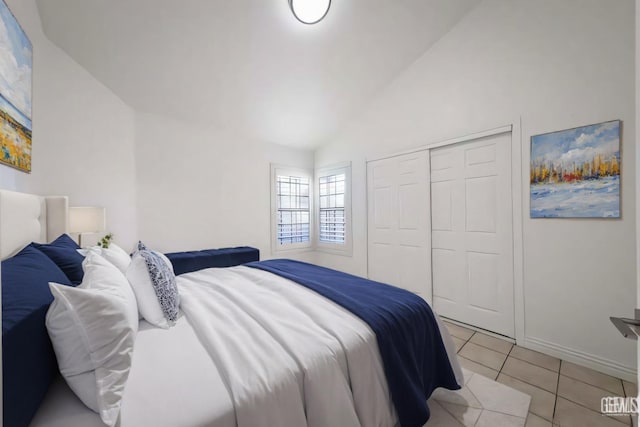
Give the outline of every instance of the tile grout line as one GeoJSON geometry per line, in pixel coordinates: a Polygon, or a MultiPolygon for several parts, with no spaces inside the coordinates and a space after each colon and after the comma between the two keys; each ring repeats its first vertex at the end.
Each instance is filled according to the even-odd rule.
{"type": "MultiPolygon", "coordinates": [[[[591,412],[598,414],[598,412],[590,408],[579,402],[577,402],[568,397],[559,395],[559,392],[553,393],[536,385],[530,383],[520,378],[514,377],[508,374],[505,374],[502,372],[499,373],[512,378],[513,378],[526,384],[551,394],[554,396],[554,408],[552,418],[554,418],[557,404],[557,401],[560,397],[582,408],[591,412]]],[[[598,388],[603,391],[608,392],[608,391],[592,385],[570,377],[566,377],[576,381],[593,387],[598,388]]],[[[556,388],[558,391],[559,385],[560,375],[559,373],[556,388]]],[[[541,418],[549,421],[543,416],[536,414],[541,418]]],[[[608,417],[609,418],[615,419],[616,418],[608,417]]],[[[550,421],[553,423],[553,420],[550,421]]]]}
{"type": "MultiPolygon", "coordinates": [[[[559,359],[560,364],[557,371],[548,368],[511,355],[516,344],[511,343],[512,345],[508,353],[503,353],[492,348],[487,347],[479,343],[474,342],[472,343],[478,346],[507,356],[506,357],[498,371],[498,376],[503,375],[511,377],[510,375],[502,373],[507,360],[511,357],[519,361],[545,370],[557,374],[556,389],[555,393],[549,391],[538,386],[516,377],[512,377],[513,378],[530,386],[552,394],[555,397],[552,418],[550,421],[543,417],[538,415],[542,419],[549,422],[553,425],[555,421],[558,403],[560,397],[588,411],[598,414],[598,412],[578,402],[574,402],[572,399],[559,395],[559,384],[563,361],[565,360],[559,359]]],[[[565,377],[575,381],[598,389],[609,393],[613,392],[596,385],[587,382],[580,379],[565,375],[565,377]]],[[[471,331],[473,332],[456,353],[461,357],[465,357],[459,354],[466,345],[471,341],[472,337],[479,333],[478,331],[471,331]]],[[[628,395],[623,379],[613,377],[621,383],[624,396],[628,395]]],[[[496,371],[496,370],[472,359],[470,361],[478,364],[483,367],[496,371]]],[[[623,422],[609,416],[608,418],[620,423],[623,422]]],[[[528,410],[525,420],[525,422],[531,412],[528,410]]],[[[633,426],[633,421],[630,416],[630,425],[633,426]]],[[[497,382],[497,378],[494,380],[497,382]]],[[[481,410],[484,412],[484,408],[481,410]]]]}
{"type": "MultiPolygon", "coordinates": [[[[510,376],[508,375],[503,373],[504,366],[509,358],[512,352],[516,345],[517,344],[513,344],[510,349],[506,356],[507,356],[503,362],[502,366],[501,367],[499,371],[498,369],[498,376],[496,379],[496,383],[501,374],[502,374],[506,376],[510,376]]],[[[525,426],[529,416],[531,403],[533,398],[532,396],[528,396],[530,397],[529,406],[527,409],[527,413],[525,415],[525,426]]]]}
{"type": "MultiPolygon", "coordinates": [[[[560,376],[564,376],[564,377],[569,379],[580,383],[600,390],[607,393],[611,393],[609,394],[612,395],[617,392],[615,392],[604,388],[584,381],[567,375],[560,374],[560,376]]],[[[625,396],[621,396],[623,397],[627,397],[626,394],[625,396]]],[[[623,394],[625,394],[624,392],[623,390],[623,394]]]]}
{"type": "MultiPolygon", "coordinates": [[[[558,371],[553,370],[540,365],[536,364],[524,359],[514,356],[512,356],[510,351],[509,356],[510,357],[512,357],[517,360],[531,365],[545,370],[551,372],[555,374],[559,374],[560,372],[560,368],[559,366],[558,371]]],[[[561,361],[561,358],[557,360],[561,361]]],[[[516,345],[513,346],[516,347],[516,345]]]]}
{"type": "MultiPolygon", "coordinates": [[[[498,371],[498,376],[502,373],[502,369],[503,370],[506,363],[509,358],[512,351],[515,346],[513,344],[506,356],[499,370],[498,371]]],[[[497,381],[497,378],[496,379],[497,381]]]]}
{"type": "MultiPolygon", "coordinates": [[[[479,362],[470,358],[466,357],[462,355],[458,355],[459,357],[467,360],[482,367],[490,370],[496,372],[499,376],[500,372],[498,370],[492,367],[488,366],[481,362],[479,362]]],[[[495,381],[497,380],[497,376],[494,380],[495,381]]],[[[483,375],[484,376],[485,375],[481,374],[479,375],[483,375]]]]}
{"type": "MultiPolygon", "coordinates": [[[[607,389],[601,386],[590,383],[579,378],[575,378],[575,377],[569,375],[563,374],[560,371],[559,374],[565,377],[570,379],[581,383],[598,389],[612,394],[617,392],[607,389]]],[[[622,397],[627,397],[625,392],[624,383],[622,383],[622,388],[624,396],[622,397]]],[[[609,376],[614,379],[622,382],[623,380],[619,378],[613,377],[609,376]]],[[[561,360],[561,364],[566,361],[561,360]]],[[[602,374],[601,373],[597,371],[594,372],[602,374]]],[[[601,375],[605,375],[607,374],[603,374],[601,375]]]]}
{"type": "Polygon", "coordinates": [[[470,338],[468,338],[460,349],[460,351],[469,343],[471,339],[475,334],[475,332],[471,334],[472,335],[468,337],[470,338]]]}
{"type": "MultiPolygon", "coordinates": [[[[559,373],[560,368],[558,368],[558,371],[553,370],[548,368],[531,362],[522,358],[520,358],[511,354],[513,351],[513,349],[518,345],[516,344],[509,343],[513,345],[512,346],[509,351],[508,353],[503,353],[494,349],[481,344],[479,343],[473,342],[471,343],[486,349],[505,355],[506,354],[508,359],[508,357],[513,357],[513,358],[518,360],[519,361],[524,362],[537,367],[544,369],[553,373],[559,373]]],[[[471,339],[475,334],[480,333],[480,332],[475,331],[467,341],[465,341],[465,345],[471,341],[471,339]]],[[[533,350],[526,349],[525,347],[520,347],[522,348],[533,352],[533,350]]],[[[464,345],[463,345],[460,349],[461,351],[464,346],[464,345]]],[[[561,361],[561,359],[555,358],[560,361],[561,361]]],[[[501,373],[501,370],[498,372],[501,373]]],[[[579,381],[581,380],[575,379],[579,381]]],[[[509,341],[504,341],[507,342],[509,341]]],[[[480,362],[475,362],[478,363],[480,362]]],[[[485,366],[487,365],[482,365],[485,366]]]]}
{"type": "MultiPolygon", "coordinates": [[[[620,421],[619,422],[618,418],[600,413],[592,409],[587,407],[582,404],[571,399],[567,397],[557,394],[556,397],[556,403],[558,398],[562,398],[567,401],[572,403],[587,411],[592,412],[598,415],[600,415],[609,419],[611,419],[620,423],[624,423],[620,421]]],[[[555,407],[554,409],[554,417],[555,415],[555,407]]]]}
{"type": "MultiPolygon", "coordinates": [[[[559,373],[560,369],[560,366],[557,371],[548,368],[544,366],[541,366],[537,364],[522,358],[509,354],[509,356],[519,361],[528,363],[532,365],[546,370],[555,373],[559,373]]],[[[533,351],[525,348],[523,347],[519,347],[526,350],[533,351]]],[[[555,358],[560,361],[562,359],[555,358]]],[[[516,345],[512,346],[516,348],[516,345]]]]}
{"type": "Polygon", "coordinates": [[[484,411],[484,407],[481,411],[481,413],[479,415],[477,420],[475,421],[474,426],[475,427],[476,427],[484,411]]]}
{"type": "MultiPolygon", "coordinates": [[[[494,349],[478,343],[476,342],[471,342],[471,337],[467,342],[467,343],[470,342],[473,344],[483,348],[483,349],[487,349],[497,353],[509,355],[514,347],[515,347],[515,344],[512,344],[512,346],[508,353],[504,353],[500,351],[494,349]]],[[[517,359],[520,360],[522,359],[517,359]]]]}
{"type": "MultiPolygon", "coordinates": [[[[557,394],[551,392],[536,385],[530,383],[521,379],[505,373],[501,372],[498,374],[504,375],[504,376],[515,380],[521,382],[526,385],[532,387],[541,391],[545,393],[548,393],[552,395],[554,399],[554,409],[555,407],[555,398],[557,394]]],[[[529,411],[527,411],[547,421],[551,421],[553,420],[548,420],[545,416],[529,411]]],[[[510,387],[515,389],[518,390],[517,388],[509,386],[510,387]]],[[[533,401],[533,397],[531,395],[532,399],[533,401]]],[[[552,413],[552,417],[553,419],[553,415],[552,413]]],[[[503,384],[505,383],[500,383],[503,384]]],[[[524,393],[527,394],[529,393],[524,393]]]]}
{"type": "Polygon", "coordinates": [[[558,403],[559,394],[558,391],[559,391],[560,373],[562,369],[562,364],[563,362],[560,358],[560,364],[558,372],[558,377],[556,386],[556,390],[554,402],[554,406],[552,418],[552,425],[555,420],[556,415],[556,411],[558,403]]]}
{"type": "MultiPolygon", "coordinates": [[[[464,427],[464,423],[459,420],[449,409],[436,399],[436,401],[440,407],[441,408],[455,420],[459,425],[464,427]]],[[[446,402],[452,404],[454,404],[450,402],[446,402]]],[[[457,406],[461,406],[463,405],[459,405],[457,406]]],[[[476,422],[477,424],[477,419],[476,422]]]]}
{"type": "MultiPolygon", "coordinates": [[[[501,411],[491,409],[487,409],[485,408],[483,403],[482,402],[474,392],[467,386],[466,386],[468,391],[476,400],[482,407],[482,412],[488,411],[491,412],[509,416],[511,417],[522,418],[515,415],[511,414],[501,411]]],[[[491,381],[491,380],[479,374],[474,373],[474,375],[479,375],[491,381]]],[[[500,384],[506,387],[511,388],[511,387],[504,385],[506,384],[500,384]]],[[[478,420],[479,420],[482,413],[478,416],[478,420]]],[[[524,418],[526,422],[526,419],[527,418],[526,414],[524,418]]],[[[455,403],[451,402],[452,404],[456,405],[455,403]]],[[[526,393],[522,393],[525,394],[526,396],[526,393]]],[[[460,406],[462,405],[457,405],[460,406]]],[[[527,413],[528,415],[528,410],[527,413]]]]}
{"type": "MultiPolygon", "coordinates": [[[[526,384],[537,388],[543,391],[556,395],[558,395],[558,392],[560,376],[563,376],[569,379],[591,387],[596,388],[604,392],[610,393],[614,393],[613,391],[605,389],[601,387],[588,383],[579,379],[564,375],[559,372],[549,370],[521,359],[516,359],[522,362],[544,369],[558,375],[558,378],[556,386],[556,391],[555,393],[541,387],[535,384],[533,384],[524,379],[508,374],[503,373],[501,369],[500,373],[520,381],[526,384]]],[[[559,396],[569,400],[571,400],[563,396],[559,396]]],[[[561,359],[561,363],[563,362],[561,359]]]]}
{"type": "MultiPolygon", "coordinates": [[[[507,354],[501,352],[471,341],[471,337],[480,332],[474,332],[471,336],[460,349],[455,353],[460,357],[464,358],[472,362],[494,371],[496,371],[499,375],[505,363],[515,344],[514,343],[507,354]],[[468,358],[463,355],[460,355],[460,353],[465,346],[470,342],[475,345],[484,349],[490,350],[501,355],[506,355],[505,361],[503,361],[501,367],[498,369],[488,366],[481,362],[468,358]]],[[[497,381],[497,376],[496,379],[497,381]]]]}

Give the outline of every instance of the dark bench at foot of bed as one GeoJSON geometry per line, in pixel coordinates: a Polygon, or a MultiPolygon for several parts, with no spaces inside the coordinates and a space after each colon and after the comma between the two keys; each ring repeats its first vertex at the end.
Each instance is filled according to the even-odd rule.
{"type": "Polygon", "coordinates": [[[176,275],[182,274],[215,267],[219,268],[236,266],[250,262],[259,261],[260,257],[258,249],[250,247],[237,247],[233,248],[211,249],[196,251],[178,252],[165,254],[172,264],[176,275]]]}

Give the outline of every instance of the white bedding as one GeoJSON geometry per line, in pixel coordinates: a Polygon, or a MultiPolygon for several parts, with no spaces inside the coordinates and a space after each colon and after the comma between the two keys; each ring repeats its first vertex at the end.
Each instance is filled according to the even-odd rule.
{"type": "MultiPolygon", "coordinates": [[[[178,276],[183,315],[170,330],[156,329],[142,321],[135,346],[132,368],[124,396],[120,427],[156,426],[161,427],[224,427],[229,426],[250,427],[393,426],[397,422],[383,371],[375,335],[363,321],[344,309],[314,292],[270,273],[246,267],[210,269],[178,276]]],[[[63,382],[59,381],[52,389],[31,426],[90,427],[102,425],[97,414],[84,407],[63,382]]],[[[440,326],[456,374],[460,373],[452,342],[446,330],[440,326]]]]}
{"type": "MultiPolygon", "coordinates": [[[[135,345],[131,372],[126,386],[121,413],[121,427],[139,427],[144,426],[165,427],[194,426],[236,427],[232,403],[218,372],[207,353],[200,343],[186,317],[181,316],[174,327],[167,330],[154,327],[145,321],[141,321],[135,345]]],[[[84,406],[60,377],[51,388],[31,425],[41,427],[105,427],[98,415],[84,406]]]]}

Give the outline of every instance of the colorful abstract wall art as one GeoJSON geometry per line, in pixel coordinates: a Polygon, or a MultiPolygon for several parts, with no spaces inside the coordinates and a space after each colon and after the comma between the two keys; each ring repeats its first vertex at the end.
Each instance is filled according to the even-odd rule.
{"type": "Polygon", "coordinates": [[[32,92],[32,47],[31,43],[4,1],[0,0],[0,162],[26,172],[31,172],[32,124],[31,120],[32,92]]]}
{"type": "Polygon", "coordinates": [[[564,218],[620,218],[620,137],[621,121],[615,120],[597,124],[533,136],[531,140],[530,197],[530,212],[531,218],[559,217],[564,218]]]}

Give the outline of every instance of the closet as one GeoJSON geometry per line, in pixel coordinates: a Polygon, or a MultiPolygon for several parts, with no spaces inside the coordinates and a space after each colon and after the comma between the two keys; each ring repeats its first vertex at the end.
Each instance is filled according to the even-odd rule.
{"type": "Polygon", "coordinates": [[[429,302],[439,315],[506,336],[515,337],[514,313],[513,226],[511,167],[511,130],[483,137],[430,147],[407,154],[394,156],[367,162],[368,219],[368,272],[371,279],[386,282],[415,292],[429,302]]]}

